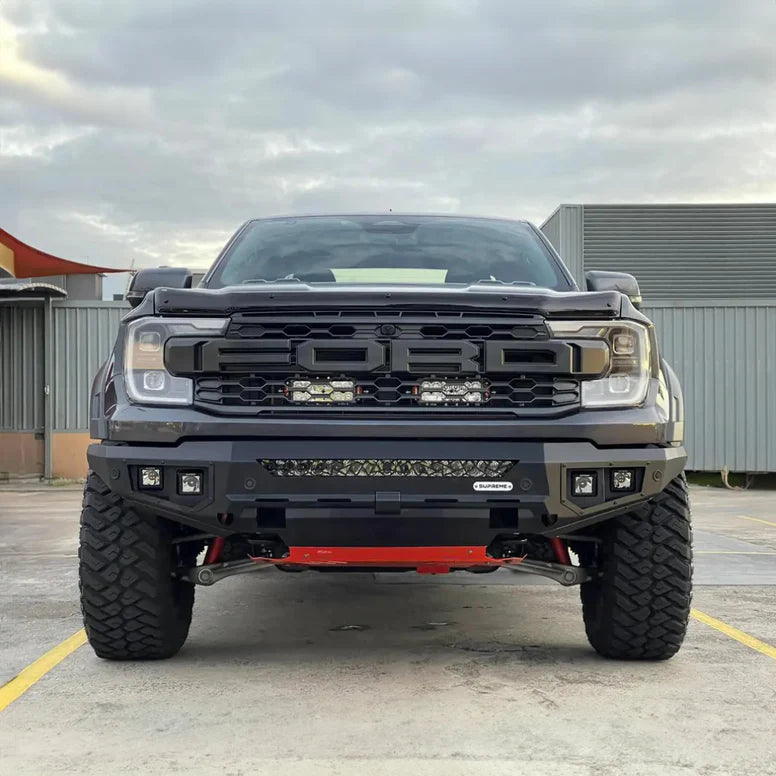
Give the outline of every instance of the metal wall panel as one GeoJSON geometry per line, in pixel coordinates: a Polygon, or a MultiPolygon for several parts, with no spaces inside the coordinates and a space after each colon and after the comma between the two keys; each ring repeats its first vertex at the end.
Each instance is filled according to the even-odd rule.
{"type": "Polygon", "coordinates": [[[584,253],[583,232],[584,208],[580,205],[562,205],[539,227],[561,257],[575,279],[580,288],[584,288],[584,253]]]}
{"type": "Polygon", "coordinates": [[[44,377],[43,328],[43,308],[41,304],[29,304],[19,305],[0,304],[0,431],[27,431],[42,432],[44,423],[44,405],[43,382],[44,377]]]}
{"type": "Polygon", "coordinates": [[[630,272],[638,278],[646,302],[661,299],[760,298],[776,297],[776,204],[733,205],[585,205],[583,230],[585,268],[630,272]]]}
{"type": "Polygon", "coordinates": [[[770,300],[710,300],[677,306],[666,302],[649,305],[644,311],[655,323],[661,352],[677,373],[683,386],[686,410],[686,444],[689,454],[689,470],[719,471],[726,466],[732,471],[761,472],[776,472],[776,299],[770,300]]]}
{"type": "Polygon", "coordinates": [[[562,206],[555,210],[541,226],[541,230],[558,253],[560,254],[560,232],[561,210],[562,206]]]}
{"type": "Polygon", "coordinates": [[[55,431],[88,431],[88,402],[93,378],[99,368],[109,355],[114,343],[120,320],[129,308],[124,302],[97,301],[93,302],[64,301],[54,303],[53,383],[54,387],[53,404],[53,423],[55,431]]]}
{"type": "Polygon", "coordinates": [[[573,273],[581,280],[585,270],[598,269],[630,272],[638,278],[647,307],[646,312],[655,321],[662,350],[682,380],[687,407],[687,443],[691,470],[720,471],[725,465],[734,471],[776,472],[776,399],[771,388],[776,378],[776,204],[734,205],[561,205],[541,228],[568,264],[580,263],[573,273]]]}

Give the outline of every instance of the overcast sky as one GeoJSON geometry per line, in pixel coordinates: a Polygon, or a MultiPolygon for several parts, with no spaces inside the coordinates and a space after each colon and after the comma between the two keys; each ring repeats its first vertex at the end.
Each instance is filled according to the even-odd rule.
{"type": "Polygon", "coordinates": [[[206,266],[238,225],[249,217],[286,213],[355,210],[421,210],[526,217],[539,223],[561,202],[687,201],[776,201],[776,0],[672,0],[668,2],[469,0],[177,2],[147,0],[1,0],[0,5],[0,225],[26,242],[68,258],[113,266],[176,264],[206,266]]]}

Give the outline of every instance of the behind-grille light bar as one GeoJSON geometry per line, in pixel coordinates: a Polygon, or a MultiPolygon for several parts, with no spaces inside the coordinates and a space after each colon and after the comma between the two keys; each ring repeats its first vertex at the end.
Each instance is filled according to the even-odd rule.
{"type": "Polygon", "coordinates": [[[481,404],[487,396],[485,383],[481,380],[466,380],[436,379],[434,380],[425,380],[420,383],[420,402],[428,404],[481,404]]]}
{"type": "Polygon", "coordinates": [[[493,460],[429,460],[407,459],[264,459],[259,462],[271,474],[278,477],[437,477],[460,478],[501,478],[516,463],[515,461],[493,460]]]}
{"type": "Polygon", "coordinates": [[[289,391],[292,401],[296,403],[334,403],[353,402],[355,397],[355,385],[353,380],[345,379],[329,379],[318,378],[311,380],[289,380],[289,391]]]}

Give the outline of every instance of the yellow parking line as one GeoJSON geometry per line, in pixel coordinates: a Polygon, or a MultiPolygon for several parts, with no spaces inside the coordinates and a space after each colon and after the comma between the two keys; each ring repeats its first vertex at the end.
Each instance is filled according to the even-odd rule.
{"type": "Polygon", "coordinates": [[[87,642],[85,630],[81,629],[28,666],[15,677],[0,688],[0,712],[23,694],[47,673],[73,652],[87,642]]]}
{"type": "Polygon", "coordinates": [[[711,551],[695,550],[693,554],[698,555],[712,554],[717,555],[766,555],[771,556],[776,555],[776,551],[711,551]]]}
{"type": "Polygon", "coordinates": [[[740,518],[765,524],[776,528],[776,522],[766,520],[749,516],[741,515],[736,516],[740,518]]]}
{"type": "Polygon", "coordinates": [[[691,614],[697,620],[719,631],[733,639],[775,660],[776,660],[776,647],[770,645],[696,609],[692,609],[691,614]]]}

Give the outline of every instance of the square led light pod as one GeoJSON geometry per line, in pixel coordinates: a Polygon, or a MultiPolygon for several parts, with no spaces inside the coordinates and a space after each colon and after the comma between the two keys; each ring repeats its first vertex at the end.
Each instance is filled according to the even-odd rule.
{"type": "Polygon", "coordinates": [[[576,472],[572,474],[572,494],[575,496],[595,496],[597,489],[597,476],[595,472],[576,472]]]}
{"type": "Polygon", "coordinates": [[[139,472],[139,487],[143,490],[159,490],[163,488],[162,469],[159,467],[140,467],[139,472]]]}
{"type": "Polygon", "coordinates": [[[611,473],[611,487],[613,491],[625,492],[633,490],[635,481],[634,472],[632,469],[614,469],[611,473]]]}
{"type": "Polygon", "coordinates": [[[202,491],[202,474],[198,472],[178,472],[178,493],[181,495],[201,495],[202,491]]]}

